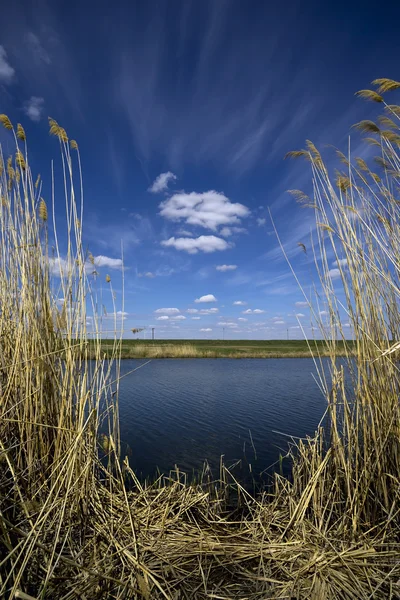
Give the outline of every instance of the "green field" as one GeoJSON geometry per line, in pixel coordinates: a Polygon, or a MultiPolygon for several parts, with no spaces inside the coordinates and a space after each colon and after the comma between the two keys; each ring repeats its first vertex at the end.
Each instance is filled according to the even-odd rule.
{"type": "MultiPolygon", "coordinates": [[[[311,357],[310,349],[306,340],[200,340],[196,339],[190,340],[127,340],[123,339],[121,350],[122,358],[256,358],[311,357]]],[[[315,354],[319,353],[323,355],[328,353],[326,342],[321,340],[316,341],[312,340],[309,344],[315,354]]],[[[103,340],[101,349],[107,354],[112,353],[113,341],[103,340]]],[[[343,342],[337,342],[338,354],[343,351],[343,342]]],[[[353,342],[347,342],[351,348],[353,342]]]]}

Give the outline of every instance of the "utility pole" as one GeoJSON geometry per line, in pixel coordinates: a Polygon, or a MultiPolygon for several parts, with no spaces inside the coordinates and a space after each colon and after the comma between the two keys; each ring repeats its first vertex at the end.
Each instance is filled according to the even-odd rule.
{"type": "Polygon", "coordinates": [[[225,339],[225,327],[223,327],[223,342],[225,339]]]}
{"type": "Polygon", "coordinates": [[[154,342],[155,336],[154,335],[155,329],[153,326],[152,331],[152,339],[154,342]]]}
{"type": "Polygon", "coordinates": [[[289,328],[287,328],[287,340],[289,340],[289,328]]]}

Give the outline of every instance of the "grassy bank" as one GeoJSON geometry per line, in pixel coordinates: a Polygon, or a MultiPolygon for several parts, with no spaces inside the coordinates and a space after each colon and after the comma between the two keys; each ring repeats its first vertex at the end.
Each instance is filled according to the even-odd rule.
{"type": "MultiPolygon", "coordinates": [[[[310,439],[300,440],[288,449],[294,465],[290,480],[276,474],[272,489],[251,498],[222,463],[216,482],[206,470],[198,485],[189,485],[179,470],[149,486],[141,486],[120,448],[118,408],[118,366],[123,346],[116,336],[105,362],[101,314],[96,314],[97,300],[89,254],[85,253],[82,232],[82,204],[78,146],[53,119],[49,126],[61,149],[64,181],[54,183],[54,198],[42,200],[40,181],[30,173],[24,129],[1,114],[0,120],[15,138],[16,153],[0,160],[1,269],[0,276],[0,598],[73,600],[77,599],[231,599],[254,600],[264,598],[327,600],[393,599],[400,597],[400,411],[399,406],[400,376],[390,339],[400,339],[399,296],[400,220],[398,190],[400,159],[398,155],[400,106],[385,105],[381,94],[400,85],[381,79],[378,90],[360,94],[383,105],[386,113],[378,125],[367,120],[357,126],[371,137],[379,155],[372,169],[360,158],[351,163],[341,154],[341,171],[331,176],[312,142],[292,156],[305,158],[313,180],[313,198],[295,194],[315,211],[316,231],[314,254],[319,275],[318,296],[311,299],[315,321],[320,319],[317,302],[322,296],[328,305],[329,323],[319,321],[329,353],[327,371],[319,371],[319,384],[326,397],[329,435],[320,427],[310,439]],[[62,253],[50,218],[55,202],[66,205],[65,229],[69,238],[62,253]],[[340,347],[332,338],[334,332],[345,338],[340,318],[343,309],[354,331],[354,345],[340,347]],[[89,341],[86,329],[88,302],[98,341],[89,341]],[[331,277],[334,260],[340,275],[341,291],[331,277]],[[337,356],[344,352],[349,369],[348,379],[337,356]],[[50,276],[57,266],[59,278],[50,276]],[[76,181],[72,169],[79,168],[76,181]]],[[[112,300],[114,296],[110,280],[104,276],[112,300]]]]}
{"type": "MultiPolygon", "coordinates": [[[[314,353],[323,356],[329,356],[329,346],[325,340],[314,341],[298,340],[230,340],[226,341],[218,340],[130,340],[122,339],[121,344],[121,358],[236,358],[310,358],[314,353]]],[[[354,344],[350,341],[345,345],[341,339],[337,344],[337,354],[343,356],[354,349],[354,344]]],[[[113,352],[113,341],[102,340],[101,347],[106,356],[113,352]]]]}

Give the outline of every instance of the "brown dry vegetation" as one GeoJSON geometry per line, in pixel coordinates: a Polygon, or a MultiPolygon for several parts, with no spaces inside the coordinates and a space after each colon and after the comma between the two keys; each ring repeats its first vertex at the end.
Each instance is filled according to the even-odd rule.
{"type": "MultiPolygon", "coordinates": [[[[79,150],[56,121],[50,121],[51,131],[59,140],[66,183],[67,230],[70,237],[67,255],[62,257],[59,295],[54,295],[48,269],[47,224],[53,209],[41,201],[39,181],[36,187],[31,176],[23,129],[1,116],[2,124],[14,134],[18,154],[1,160],[0,360],[0,597],[73,599],[122,598],[209,599],[312,598],[316,600],[399,598],[400,567],[400,449],[399,374],[390,339],[399,339],[398,276],[400,231],[398,183],[400,175],[399,144],[399,106],[385,104],[381,94],[400,84],[380,79],[377,92],[362,92],[364,97],[382,103],[386,113],[379,125],[364,122],[358,127],[372,135],[378,156],[374,172],[360,159],[351,164],[342,154],[343,170],[332,180],[317,149],[310,143],[297,154],[308,159],[314,182],[314,196],[310,201],[319,223],[314,251],[323,289],[331,320],[326,332],[333,383],[329,389],[324,373],[320,371],[330,424],[329,436],[320,428],[313,439],[303,440],[292,450],[294,463],[291,481],[276,475],[273,489],[253,499],[222,465],[219,482],[188,485],[179,473],[143,488],[119,450],[117,381],[112,381],[110,362],[102,360],[100,316],[93,318],[98,335],[94,363],[86,362],[86,312],[92,284],[85,265],[81,228],[81,194],[73,188],[72,163],[79,160],[79,150]],[[336,330],[345,338],[339,318],[339,302],[329,274],[332,250],[339,262],[346,298],[345,305],[357,343],[349,380],[345,381],[333,334],[336,330]],[[231,489],[238,499],[234,508],[225,502],[231,489]],[[99,438],[99,427],[106,422],[109,434],[99,438]],[[107,459],[99,460],[100,449],[107,459]]],[[[113,358],[118,362],[119,342],[114,343],[113,358]]]]}
{"type": "MultiPolygon", "coordinates": [[[[216,340],[197,340],[185,341],[179,340],[161,341],[123,340],[121,342],[121,359],[148,358],[229,358],[235,359],[246,358],[310,358],[315,350],[321,356],[329,356],[329,351],[324,341],[309,346],[306,341],[301,340],[291,341],[276,340],[272,341],[231,340],[227,342],[216,340]]],[[[107,355],[113,352],[113,344],[103,339],[101,349],[107,355]]],[[[338,346],[338,354],[346,352],[338,346]]]]}

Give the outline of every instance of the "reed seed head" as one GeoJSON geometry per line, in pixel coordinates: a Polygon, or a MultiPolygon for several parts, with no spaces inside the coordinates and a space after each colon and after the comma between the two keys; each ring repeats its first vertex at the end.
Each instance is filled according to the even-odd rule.
{"type": "Polygon", "coordinates": [[[381,94],[389,91],[393,91],[400,88],[400,82],[391,79],[385,78],[377,78],[379,79],[375,79],[372,83],[373,85],[378,86],[378,93],[381,94]]]}
{"type": "Polygon", "coordinates": [[[12,124],[8,116],[4,114],[0,114],[0,122],[3,126],[4,128],[8,130],[12,130],[13,128],[12,124]]]}
{"type": "Polygon", "coordinates": [[[47,206],[45,201],[42,197],[40,200],[39,207],[39,216],[42,221],[45,222],[48,220],[48,215],[47,206]]]}
{"type": "Polygon", "coordinates": [[[26,162],[24,157],[21,151],[19,150],[17,150],[16,155],[16,164],[23,170],[27,169],[26,168],[26,162]]]}
{"type": "Polygon", "coordinates": [[[355,95],[364,99],[372,101],[379,103],[383,103],[383,97],[376,92],[377,91],[369,90],[366,89],[364,90],[357,91],[355,95]]]}
{"type": "Polygon", "coordinates": [[[364,133],[369,133],[380,134],[380,130],[379,128],[373,121],[369,120],[363,120],[358,123],[352,126],[357,129],[364,133]]]}
{"type": "Polygon", "coordinates": [[[21,124],[19,122],[17,125],[17,136],[20,140],[24,141],[26,140],[26,136],[25,131],[21,124]]]}

